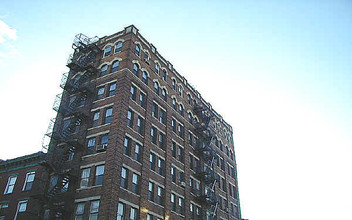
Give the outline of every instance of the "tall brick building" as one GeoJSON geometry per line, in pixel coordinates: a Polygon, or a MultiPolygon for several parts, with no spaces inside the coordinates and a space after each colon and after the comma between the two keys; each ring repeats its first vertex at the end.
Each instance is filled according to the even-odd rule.
{"type": "Polygon", "coordinates": [[[53,121],[47,134],[50,138],[45,166],[50,175],[45,194],[46,205],[43,211],[44,219],[166,219],[241,219],[232,128],[173,67],[173,65],[159,54],[155,46],[142,37],[137,28],[132,25],[117,33],[100,38],[89,38],[83,35],[77,35],[73,44],[74,52],[68,62],[69,72],[63,75],[61,85],[63,91],[57,98],[53,108],[59,113],[53,121]]]}

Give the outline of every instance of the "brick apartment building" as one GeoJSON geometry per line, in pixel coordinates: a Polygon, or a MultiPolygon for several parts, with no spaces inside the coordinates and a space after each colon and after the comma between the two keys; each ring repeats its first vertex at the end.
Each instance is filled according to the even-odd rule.
{"type": "Polygon", "coordinates": [[[39,152],[32,154],[0,162],[0,220],[18,220],[41,219],[42,200],[37,197],[44,194],[44,187],[47,180],[46,172],[43,172],[43,168],[40,163],[44,161],[45,153],[39,152]]]}
{"type": "Polygon", "coordinates": [[[45,166],[50,175],[44,198],[46,204],[42,212],[44,219],[151,219],[241,219],[232,128],[173,67],[171,63],[163,58],[158,52],[156,47],[143,38],[136,27],[132,25],[117,33],[100,38],[88,38],[81,34],[76,36],[73,46],[74,52],[68,62],[69,72],[63,75],[61,85],[63,92],[57,96],[53,107],[58,113],[51,125],[47,134],[50,138],[45,166]]]}

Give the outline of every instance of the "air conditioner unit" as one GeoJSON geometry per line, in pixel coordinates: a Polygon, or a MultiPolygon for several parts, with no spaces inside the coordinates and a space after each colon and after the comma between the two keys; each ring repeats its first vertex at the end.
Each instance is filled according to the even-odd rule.
{"type": "Polygon", "coordinates": [[[182,187],[186,187],[186,183],[184,182],[180,182],[180,183],[182,187]]]}
{"type": "Polygon", "coordinates": [[[97,152],[99,152],[106,151],[108,144],[100,144],[102,145],[98,145],[97,148],[97,152]]]}
{"type": "Polygon", "coordinates": [[[146,58],[144,58],[144,61],[148,64],[150,64],[150,60],[146,58]]]}

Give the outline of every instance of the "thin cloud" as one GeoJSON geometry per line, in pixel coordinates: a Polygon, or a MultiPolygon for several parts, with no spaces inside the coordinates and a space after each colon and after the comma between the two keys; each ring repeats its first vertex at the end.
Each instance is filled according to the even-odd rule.
{"type": "Polygon", "coordinates": [[[17,39],[17,30],[13,28],[12,28],[4,22],[5,21],[0,20],[0,44],[5,42],[7,38],[8,39],[15,40],[17,39]]]}

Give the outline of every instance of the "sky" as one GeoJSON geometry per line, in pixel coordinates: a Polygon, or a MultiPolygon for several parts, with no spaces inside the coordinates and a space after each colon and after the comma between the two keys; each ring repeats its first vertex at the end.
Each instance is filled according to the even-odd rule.
{"type": "Polygon", "coordinates": [[[51,118],[56,116],[52,106],[56,94],[61,92],[59,86],[61,75],[68,70],[66,63],[69,54],[73,52],[71,46],[74,36],[79,33],[102,37],[119,31],[133,23],[145,38],[155,46],[162,56],[171,62],[179,73],[187,78],[213,107],[234,128],[234,140],[237,164],[242,216],[251,220],[352,219],[352,113],[352,2],[347,0],[243,1],[99,1],[23,1],[1,0],[0,5],[0,114],[2,118],[0,128],[1,140],[0,159],[8,159],[41,150],[41,141],[51,118]]]}

